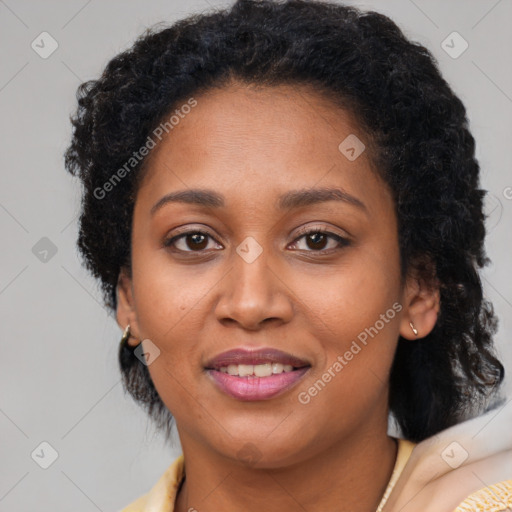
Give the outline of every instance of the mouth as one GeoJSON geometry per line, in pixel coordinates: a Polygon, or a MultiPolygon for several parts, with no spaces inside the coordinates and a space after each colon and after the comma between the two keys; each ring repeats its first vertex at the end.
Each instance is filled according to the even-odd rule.
{"type": "Polygon", "coordinates": [[[288,390],[304,377],[311,366],[309,362],[275,349],[260,349],[256,350],[237,349],[222,353],[210,361],[205,366],[205,370],[219,390],[233,398],[244,401],[268,400],[281,394],[288,390]]]}

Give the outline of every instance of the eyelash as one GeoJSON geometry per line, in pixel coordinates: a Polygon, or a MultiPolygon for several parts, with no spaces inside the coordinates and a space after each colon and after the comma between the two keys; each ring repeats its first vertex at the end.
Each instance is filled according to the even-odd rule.
{"type": "MultiPolygon", "coordinates": [[[[293,244],[310,234],[320,234],[325,235],[329,238],[336,240],[338,242],[339,246],[335,248],[319,250],[308,250],[304,252],[310,252],[318,254],[329,254],[350,245],[350,241],[346,238],[321,228],[305,228],[298,233],[298,235],[292,243],[293,244]]],[[[198,230],[189,230],[164,241],[164,247],[171,247],[180,239],[190,235],[197,234],[203,235],[215,240],[213,236],[206,231],[198,230]]],[[[205,251],[203,250],[194,251],[192,250],[184,251],[180,249],[177,249],[178,252],[185,253],[195,253],[199,254],[205,251]]]]}

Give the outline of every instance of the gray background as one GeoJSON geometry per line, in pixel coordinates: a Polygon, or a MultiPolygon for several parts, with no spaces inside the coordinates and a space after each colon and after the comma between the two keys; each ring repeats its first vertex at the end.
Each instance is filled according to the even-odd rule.
{"type": "MultiPolygon", "coordinates": [[[[75,246],[80,187],[64,170],[62,156],[71,135],[69,116],[75,109],[75,90],[82,81],[97,77],[110,58],[127,47],[146,27],[160,21],[171,22],[191,13],[231,3],[211,0],[107,1],[90,0],[54,1],[0,0],[0,104],[1,176],[0,201],[1,250],[0,295],[2,350],[0,380],[0,511],[116,511],[149,489],[179,452],[179,444],[168,448],[141,411],[122,391],[115,352],[122,332],[102,306],[97,284],[82,270],[75,246]],[[60,45],[53,54],[44,60],[30,46],[43,30],[48,32],[60,45]],[[42,469],[30,456],[46,440],[59,455],[49,469],[42,469]]],[[[512,73],[510,68],[512,41],[512,0],[435,0],[393,0],[347,3],[388,13],[410,37],[427,46],[437,58],[443,74],[467,106],[482,171],[482,185],[491,192],[486,207],[489,214],[487,248],[493,263],[483,273],[486,295],[493,301],[501,322],[496,345],[508,371],[512,374],[512,274],[510,270],[512,203],[511,145],[512,136],[512,73]],[[466,51],[456,59],[447,54],[440,44],[455,30],[470,44],[466,51]]],[[[453,51],[460,49],[461,40],[447,40],[453,51]]],[[[507,397],[511,397],[511,379],[507,376],[507,397]]]]}

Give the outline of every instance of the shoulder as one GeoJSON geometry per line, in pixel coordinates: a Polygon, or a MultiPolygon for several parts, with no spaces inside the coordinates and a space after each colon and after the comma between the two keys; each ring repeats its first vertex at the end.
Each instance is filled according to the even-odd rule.
{"type": "Polygon", "coordinates": [[[478,511],[487,512],[500,512],[512,509],[512,479],[508,479],[482,488],[468,496],[463,502],[461,502],[453,512],[474,512],[478,511]]]}

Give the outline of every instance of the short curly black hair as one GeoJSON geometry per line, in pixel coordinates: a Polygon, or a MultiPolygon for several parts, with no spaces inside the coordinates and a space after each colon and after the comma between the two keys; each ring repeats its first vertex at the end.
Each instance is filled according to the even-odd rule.
{"type": "MultiPolygon", "coordinates": [[[[113,311],[116,307],[116,287],[121,267],[130,268],[130,240],[134,200],[147,157],[133,163],[130,171],[125,165],[160,123],[191,96],[236,82],[248,85],[308,85],[351,112],[377,148],[372,157],[378,171],[392,191],[396,205],[402,276],[412,268],[418,269],[421,279],[439,286],[441,307],[438,321],[429,336],[413,342],[400,338],[390,376],[389,407],[405,438],[417,442],[467,418],[471,408],[488,408],[504,377],[504,368],[494,353],[493,338],[498,325],[491,302],[484,298],[478,270],[489,262],[483,245],[485,234],[483,199],[485,192],[479,188],[479,166],[475,158],[475,147],[463,104],[442,77],[435,60],[426,48],[407,39],[393,21],[381,14],[327,2],[298,0],[238,0],[229,8],[191,16],[166,27],[153,26],[140,36],[130,49],[112,58],[99,78],[81,84],[77,92],[78,108],[72,119],[74,137],[64,157],[67,170],[81,179],[84,190],[78,245],[88,269],[101,282],[105,303],[113,311]],[[124,166],[123,179],[112,182],[113,175],[124,166]],[[110,184],[108,198],[103,198],[106,182],[110,184]]],[[[172,417],[156,391],[146,366],[140,363],[128,346],[118,353],[125,387],[159,425],[170,433],[172,417]]]]}

